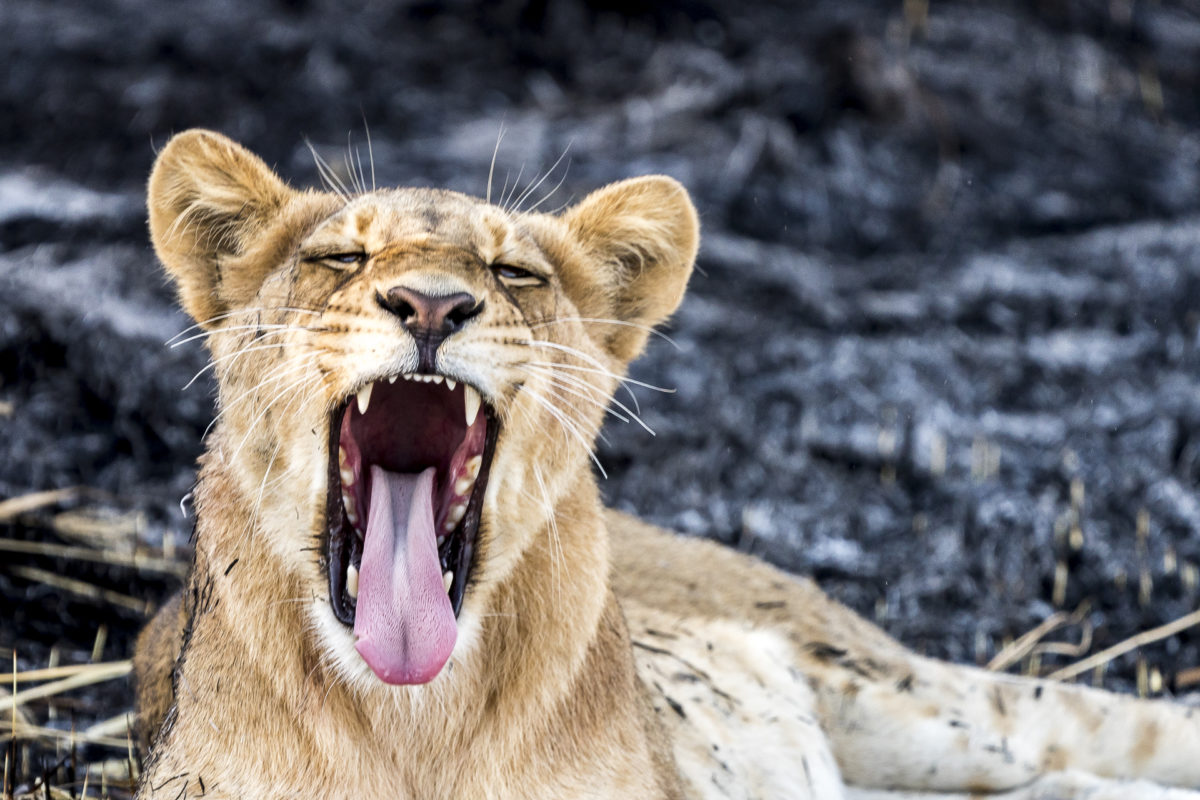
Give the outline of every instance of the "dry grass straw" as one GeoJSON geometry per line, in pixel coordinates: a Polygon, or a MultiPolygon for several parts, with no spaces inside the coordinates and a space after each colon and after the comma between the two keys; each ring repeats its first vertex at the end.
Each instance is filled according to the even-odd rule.
{"type": "Polygon", "coordinates": [[[1056,612],[1048,617],[1035,627],[998,652],[986,666],[988,670],[999,671],[1005,670],[1028,656],[1040,660],[1040,656],[1047,653],[1077,658],[1090,648],[1092,639],[1092,627],[1085,618],[1090,610],[1090,604],[1083,604],[1072,613],[1056,612]],[[1052,632],[1066,625],[1081,625],[1080,641],[1076,644],[1061,642],[1042,643],[1043,639],[1052,632]]]}
{"type": "Polygon", "coordinates": [[[15,738],[22,740],[38,739],[52,742],[90,744],[123,750],[127,747],[125,738],[90,733],[87,731],[62,730],[29,724],[18,724],[15,729],[6,721],[0,721],[0,744],[6,744],[15,738]]]}
{"type": "Polygon", "coordinates": [[[56,533],[70,540],[100,549],[120,547],[136,541],[138,533],[146,527],[145,515],[139,512],[120,512],[101,506],[67,510],[55,514],[50,525],[56,533]]]}
{"type": "Polygon", "coordinates": [[[10,552],[92,562],[129,568],[138,571],[172,575],[181,578],[185,577],[187,568],[185,564],[169,559],[143,555],[135,551],[131,555],[107,550],[102,551],[84,546],[75,546],[33,541],[24,541],[0,538],[0,552],[10,552]]]}
{"type": "Polygon", "coordinates": [[[0,523],[6,523],[15,520],[18,516],[52,505],[74,499],[83,491],[82,487],[68,487],[68,488],[35,492],[0,501],[0,523]]]}
{"type": "Polygon", "coordinates": [[[112,590],[102,588],[78,579],[68,578],[46,570],[25,566],[14,566],[9,569],[12,574],[30,581],[44,584],[78,596],[107,603],[111,605],[127,609],[143,615],[148,615],[153,608],[153,604],[112,590]]]}
{"type": "Polygon", "coordinates": [[[68,665],[15,672],[11,677],[13,684],[36,682],[70,677],[99,669],[115,669],[121,666],[127,666],[131,663],[127,660],[112,662],[68,665]]]}
{"type": "Polygon", "coordinates": [[[1051,673],[1047,677],[1053,680],[1068,680],[1143,646],[1166,638],[1189,628],[1200,624],[1200,610],[1196,610],[1173,621],[1136,635],[1076,663],[1051,673]]]}
{"type": "MultiPolygon", "coordinates": [[[[0,712],[14,710],[30,701],[53,696],[75,689],[123,677],[130,673],[133,663],[128,660],[80,666],[76,672],[68,677],[32,688],[13,693],[12,697],[0,698],[0,712]]],[[[16,686],[18,673],[13,669],[13,685],[16,686]]],[[[18,727],[14,722],[13,727],[18,727]]]]}
{"type": "Polygon", "coordinates": [[[1200,666],[1197,666],[1181,670],[1176,673],[1175,680],[1176,689],[1180,690],[1189,689],[1200,684],[1200,666]]]}

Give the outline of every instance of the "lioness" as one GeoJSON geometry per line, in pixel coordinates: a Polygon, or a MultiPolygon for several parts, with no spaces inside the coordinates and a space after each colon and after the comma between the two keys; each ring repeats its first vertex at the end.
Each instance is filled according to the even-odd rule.
{"type": "Polygon", "coordinates": [[[421,189],[329,193],[292,191],[251,153],[216,133],[195,130],[175,137],[159,156],[149,183],[150,226],[155,247],[187,311],[206,333],[219,383],[219,413],[195,487],[194,563],[185,589],[142,633],[135,659],[142,730],[148,751],[138,792],[141,797],[566,798],[843,798],[895,792],[1006,792],[1005,797],[1200,797],[1165,785],[1200,787],[1200,711],[1046,682],[1016,679],[919,658],[803,581],[710,543],[677,537],[602,508],[588,458],[605,406],[652,329],[679,304],[698,248],[698,219],[685,190],[669,177],[643,177],[606,186],[561,214],[518,213],[458,193],[421,189]]]}

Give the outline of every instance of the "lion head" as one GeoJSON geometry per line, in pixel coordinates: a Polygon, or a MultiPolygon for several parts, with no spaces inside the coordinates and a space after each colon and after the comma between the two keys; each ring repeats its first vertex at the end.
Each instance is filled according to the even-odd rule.
{"type": "MultiPolygon", "coordinates": [[[[301,586],[315,637],[347,675],[399,685],[434,680],[454,652],[463,653],[514,570],[563,509],[597,504],[589,457],[606,407],[630,360],[640,352],[652,327],[667,318],[679,304],[696,254],[699,224],[687,193],[675,180],[655,175],[607,185],[560,214],[523,213],[451,191],[403,188],[347,193],[292,190],[255,156],[220,134],[194,130],[173,138],[158,158],[149,185],[150,226],[156,251],[175,283],[184,308],[206,335],[218,384],[218,415],[204,465],[229,475],[228,536],[263,537],[284,576],[301,586]]],[[[586,557],[604,575],[604,543],[599,541],[586,557]]]]}

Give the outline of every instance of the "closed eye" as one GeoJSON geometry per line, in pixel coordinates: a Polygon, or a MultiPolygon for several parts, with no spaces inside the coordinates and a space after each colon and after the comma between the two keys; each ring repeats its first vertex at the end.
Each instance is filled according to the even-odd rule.
{"type": "Polygon", "coordinates": [[[506,285],[515,287],[544,285],[546,281],[543,277],[525,269],[506,264],[492,264],[489,269],[506,285]]]}
{"type": "Polygon", "coordinates": [[[308,263],[318,263],[334,269],[342,269],[359,265],[367,259],[367,255],[362,252],[335,252],[331,253],[316,253],[302,256],[302,260],[308,263]]]}

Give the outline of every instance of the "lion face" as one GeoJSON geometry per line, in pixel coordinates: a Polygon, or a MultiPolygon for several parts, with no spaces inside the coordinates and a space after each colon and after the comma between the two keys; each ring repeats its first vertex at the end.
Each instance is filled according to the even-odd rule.
{"type": "Polygon", "coordinates": [[[219,387],[219,416],[210,451],[235,476],[250,535],[267,537],[281,565],[309,589],[310,613],[322,647],[349,675],[396,684],[426,683],[439,675],[452,653],[470,648],[468,635],[486,617],[490,599],[538,535],[544,535],[563,497],[591,479],[587,460],[612,392],[649,332],[678,306],[698,242],[695,213],[683,189],[666,177],[634,179],[604,188],[560,216],[515,213],[457,193],[420,189],[382,190],[353,197],[290,190],[250,153],[216,133],[190,132],[173,139],[159,158],[150,185],[151,226],[156,250],[178,286],[184,307],[207,332],[219,387]]]}

